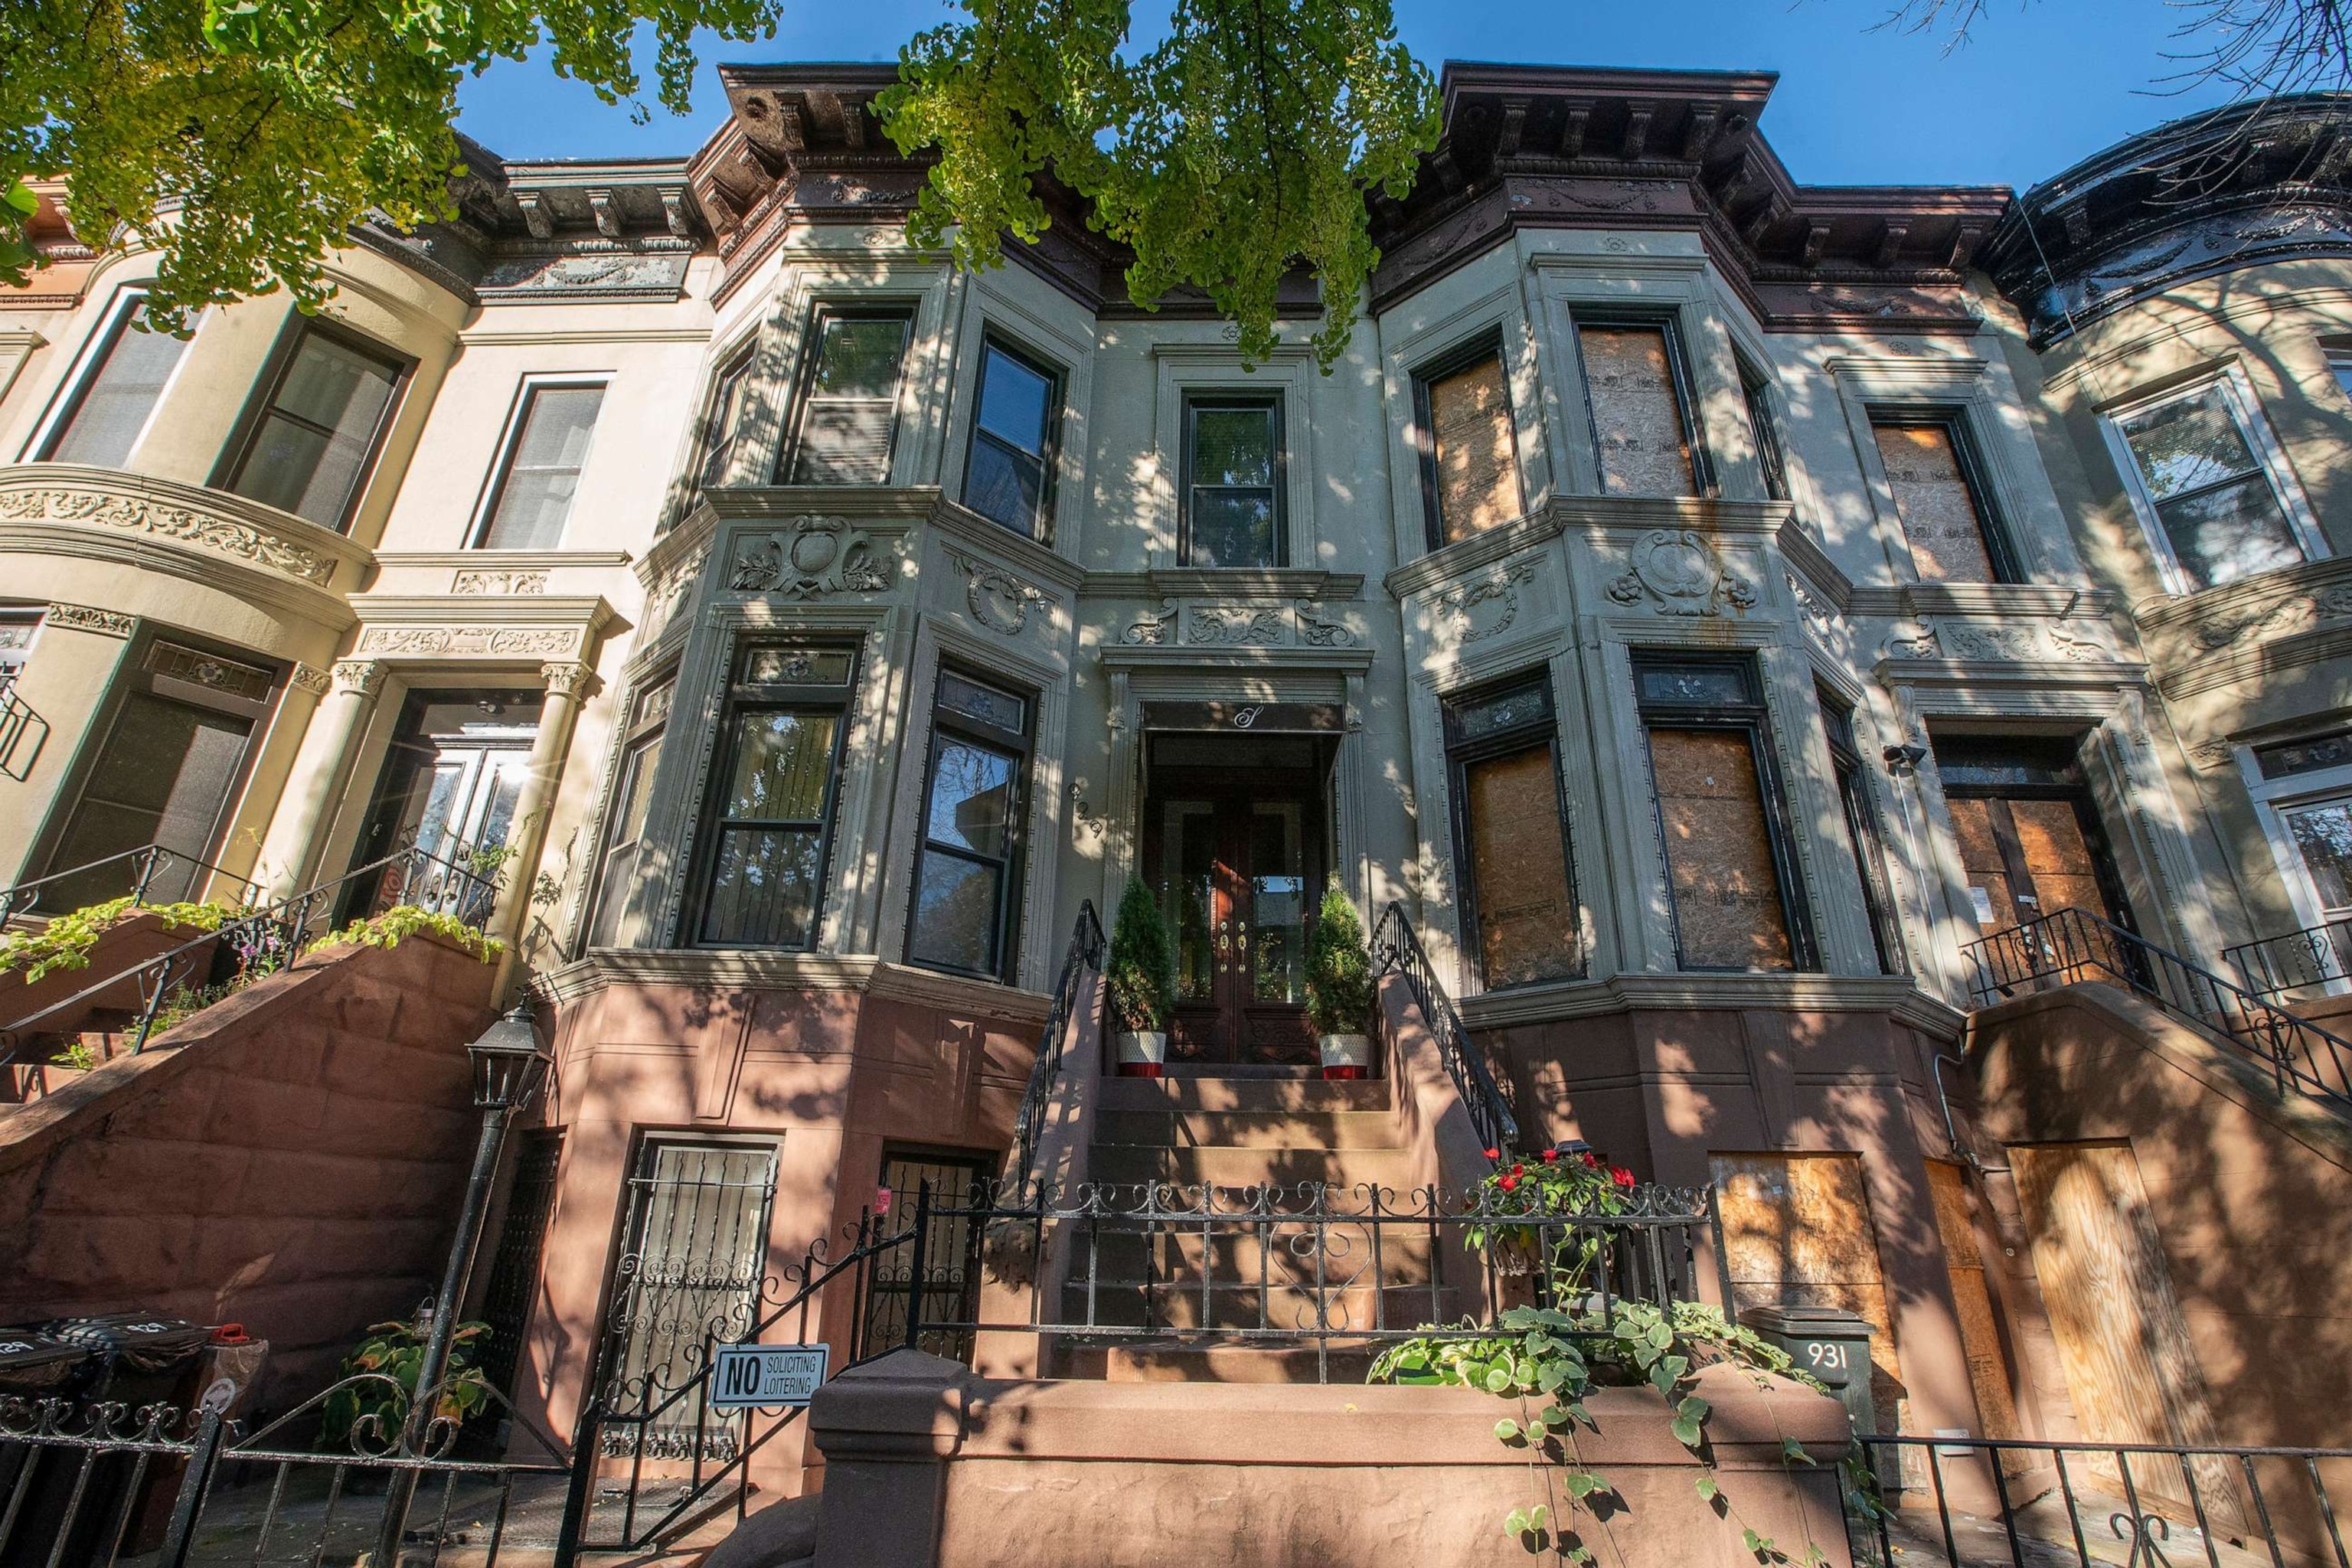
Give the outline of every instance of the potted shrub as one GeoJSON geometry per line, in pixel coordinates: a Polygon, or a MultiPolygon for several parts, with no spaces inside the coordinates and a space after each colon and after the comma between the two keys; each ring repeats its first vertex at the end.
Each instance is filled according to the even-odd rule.
{"type": "Polygon", "coordinates": [[[1129,879],[1116,912],[1106,978],[1108,1010],[1117,1029],[1116,1058],[1119,1075],[1155,1078],[1162,1074],[1167,1055],[1167,1022],[1177,986],[1172,948],[1158,900],[1141,878],[1129,879]]]}
{"type": "Polygon", "coordinates": [[[1318,1035],[1325,1079],[1358,1079],[1367,1076],[1371,1063],[1371,1026],[1375,992],[1370,960],[1355,907],[1336,880],[1327,889],[1309,934],[1307,984],[1310,1018],[1318,1035]]]}

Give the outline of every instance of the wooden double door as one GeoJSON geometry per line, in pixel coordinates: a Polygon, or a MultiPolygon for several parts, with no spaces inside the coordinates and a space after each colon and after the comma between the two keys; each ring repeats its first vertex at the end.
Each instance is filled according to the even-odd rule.
{"type": "Polygon", "coordinates": [[[1322,770],[1242,766],[1231,768],[1154,768],[1147,805],[1146,874],[1160,896],[1176,949],[1179,993],[1170,1026],[1170,1065],[1204,1070],[1306,1068],[1318,1063],[1317,1043],[1305,1008],[1307,930],[1327,876],[1326,815],[1322,770]]]}

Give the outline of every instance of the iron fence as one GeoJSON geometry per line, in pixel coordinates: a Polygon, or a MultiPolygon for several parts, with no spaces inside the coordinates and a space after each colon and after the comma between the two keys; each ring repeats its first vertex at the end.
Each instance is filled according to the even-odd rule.
{"type": "Polygon", "coordinates": [[[2240,974],[2248,991],[2266,1000],[2280,998],[2292,992],[2323,990],[2352,977],[2352,920],[2335,920],[2284,935],[2225,948],[2222,958],[2240,974]]]}
{"type": "MultiPolygon", "coordinates": [[[[44,1564],[44,1568],[110,1568],[118,1563],[163,1568],[293,1560],[311,1563],[367,1561],[384,1539],[401,1542],[394,1567],[442,1562],[445,1552],[474,1568],[495,1568],[502,1552],[533,1533],[526,1518],[535,1509],[550,1525],[570,1467],[564,1455],[488,1387],[480,1391],[492,1408],[468,1421],[446,1415],[442,1388],[431,1391],[437,1414],[410,1430],[408,1393],[394,1378],[371,1373],[344,1379],[253,1432],[209,1409],[0,1396],[0,1563],[44,1564]],[[415,1479],[413,1489],[392,1484],[403,1475],[415,1479]]],[[[535,1556],[551,1542],[529,1541],[535,1556]]]]}
{"type": "Polygon", "coordinates": [[[122,893],[139,906],[154,901],[151,895],[160,887],[168,886],[174,871],[184,871],[184,877],[171,892],[171,899],[185,898],[194,891],[199,875],[209,878],[214,888],[225,883],[234,886],[240,902],[250,905],[258,886],[250,879],[239,877],[209,861],[153,843],[56,871],[0,889],[0,923],[39,910],[47,893],[65,886],[120,868],[124,879],[122,893]]]}
{"type": "Polygon", "coordinates": [[[2352,1485],[2352,1449],[2060,1442],[1920,1436],[1864,1436],[1855,1440],[1871,1475],[1899,1477],[1899,1486],[1885,1489],[1864,1477],[1846,1489],[1846,1526],[1856,1568],[2090,1568],[2095,1564],[2140,1568],[2286,1568],[2290,1563],[2341,1565],[2348,1561],[2329,1484],[2352,1485]]]}
{"type": "Polygon", "coordinates": [[[1518,1143],[1518,1129],[1500,1089],[1399,902],[1391,901],[1381,915],[1370,949],[1379,972],[1396,971],[1405,982],[1433,1036],[1483,1145],[1507,1159],[1518,1143]]]}
{"type": "Polygon", "coordinates": [[[284,967],[310,942],[327,933],[341,890],[371,879],[392,889],[389,903],[420,903],[449,914],[478,932],[488,921],[498,889],[494,880],[421,849],[410,848],[273,903],[250,907],[163,953],[105,975],[67,997],[0,1026],[1,1064],[100,1002],[109,993],[132,987],[138,1002],[126,1026],[131,1054],[143,1049],[168,1002],[199,1000],[209,990],[284,967]]]}
{"type": "Polygon", "coordinates": [[[1973,964],[1972,994],[1978,1005],[2089,980],[2116,981],[2179,1017],[2224,1036],[2271,1072],[2280,1091],[2299,1090],[2342,1112],[2352,1109],[2352,1043],[2161,947],[2083,910],[2068,908],[1983,938],[1962,949],[1973,964]]]}

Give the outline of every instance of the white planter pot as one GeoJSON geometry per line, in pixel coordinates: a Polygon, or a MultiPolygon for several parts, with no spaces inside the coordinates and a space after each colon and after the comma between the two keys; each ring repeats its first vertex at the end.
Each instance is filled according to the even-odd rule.
{"type": "Polygon", "coordinates": [[[1326,1079],[1359,1079],[1370,1076],[1372,1047],[1371,1037],[1364,1033],[1318,1036],[1321,1066],[1326,1079]]]}
{"type": "Polygon", "coordinates": [[[1164,1032],[1121,1033],[1116,1037],[1118,1069],[1120,1076],[1151,1078],[1162,1077],[1167,1053],[1168,1035],[1164,1032]]]}

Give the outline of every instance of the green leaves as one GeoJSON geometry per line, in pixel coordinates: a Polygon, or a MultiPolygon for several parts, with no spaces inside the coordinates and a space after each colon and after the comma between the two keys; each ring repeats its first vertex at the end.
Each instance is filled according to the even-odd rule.
{"type": "Polygon", "coordinates": [[[1704,1475],[1695,1479],[1694,1485],[1698,1497],[1704,1501],[1712,1502],[1720,1495],[1721,1489],[1713,1477],[1704,1475]]]}
{"type": "Polygon", "coordinates": [[[1378,251],[1370,241],[1366,196],[1376,188],[1401,198],[1440,129],[1433,80],[1397,41],[1388,0],[1177,0],[1165,40],[1141,56],[1121,57],[1131,18],[1125,0],[957,0],[968,18],[919,35],[901,54],[901,81],[877,102],[886,130],[901,151],[940,153],[908,229],[919,244],[939,243],[951,229],[957,259],[973,268],[1000,263],[1003,233],[1032,241],[1050,221],[1030,182],[1050,173],[1092,204],[1091,225],[1135,252],[1127,280],[1132,300],[1150,309],[1178,289],[1199,289],[1238,324],[1242,354],[1258,362],[1276,348],[1279,284],[1296,261],[1319,276],[1325,315],[1313,343],[1327,371],[1347,346],[1378,251]]]}
{"type": "Polygon", "coordinates": [[[1676,1407],[1670,1424],[1674,1436],[1685,1446],[1696,1452],[1703,1439],[1703,1424],[1711,1411],[1711,1405],[1703,1398],[1694,1395],[1683,1399],[1676,1407]]]}
{"type": "Polygon", "coordinates": [[[1810,1466],[1816,1463],[1801,1443],[1793,1437],[1784,1436],[1781,1440],[1781,1451],[1784,1461],[1791,1461],[1810,1466]]]}

